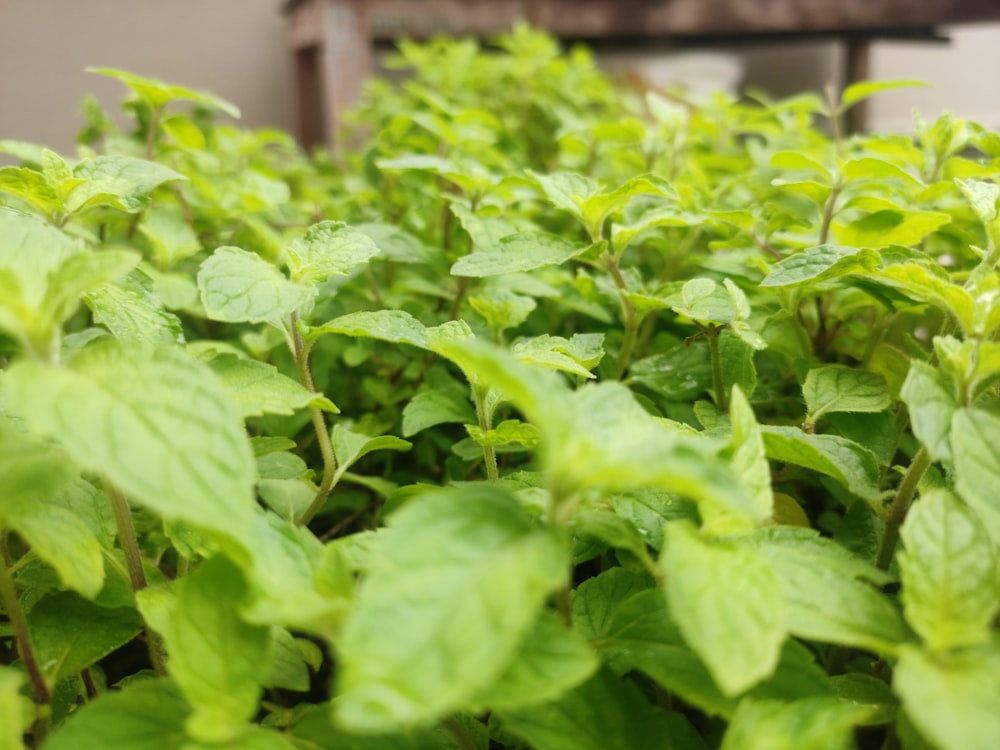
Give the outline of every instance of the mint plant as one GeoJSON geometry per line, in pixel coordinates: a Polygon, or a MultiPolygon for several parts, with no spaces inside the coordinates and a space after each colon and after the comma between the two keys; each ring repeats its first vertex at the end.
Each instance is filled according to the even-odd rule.
{"type": "Polygon", "coordinates": [[[1000,510],[993,487],[1000,478],[998,134],[950,115],[916,123],[914,136],[843,133],[842,114],[865,98],[911,82],[874,82],[777,101],[760,94],[695,103],[670,93],[637,94],[603,76],[583,48],[563,53],[547,35],[519,26],[489,48],[456,39],[402,44],[392,64],[408,71],[402,83],[372,82],[338,153],[302,154],[286,133],[244,130],[217,118],[239,112],[213,95],[108,69],[93,71],[124,83],[131,125],[122,131],[91,101],[77,155],[59,155],[39,144],[0,141],[22,164],[0,170],[0,748],[157,748],[578,750],[584,748],[992,749],[1000,736],[1000,510]]]}

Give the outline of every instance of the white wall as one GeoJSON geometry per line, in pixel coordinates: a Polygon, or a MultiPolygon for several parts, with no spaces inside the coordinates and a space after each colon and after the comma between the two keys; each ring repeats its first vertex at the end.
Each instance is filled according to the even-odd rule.
{"type": "MultiPolygon", "coordinates": [[[[78,113],[84,93],[93,93],[115,113],[125,90],[119,82],[84,73],[85,66],[115,67],[216,93],[240,106],[246,126],[295,127],[292,61],[286,41],[286,22],[280,11],[284,0],[0,0],[0,138],[34,141],[70,154],[74,148],[74,137],[82,122],[78,113]]],[[[944,110],[1000,128],[1000,23],[946,29],[952,44],[880,41],[874,44],[870,70],[874,78],[920,78],[933,83],[933,88],[886,92],[872,101],[868,121],[874,129],[909,130],[914,106],[929,120],[944,110]]],[[[731,46],[728,50],[743,66],[745,81],[771,89],[777,95],[790,94],[806,88],[819,89],[838,78],[842,67],[842,49],[835,41],[813,41],[731,46]]]]}
{"type": "Polygon", "coordinates": [[[918,79],[931,83],[931,88],[919,88],[884,92],[872,100],[869,111],[869,119],[873,128],[883,130],[912,130],[912,110],[916,108],[925,120],[936,119],[944,109],[963,119],[974,120],[988,127],[1000,129],[1000,23],[954,27],[943,31],[952,38],[950,45],[907,42],[878,42],[872,51],[872,77],[886,79],[918,79]]]}
{"type": "Polygon", "coordinates": [[[89,66],[114,67],[198,89],[208,90],[238,105],[248,126],[274,126],[290,129],[294,124],[292,61],[286,45],[286,24],[280,10],[284,0],[0,0],[0,139],[31,140],[71,154],[75,135],[83,122],[78,113],[85,93],[94,93],[108,110],[116,112],[127,89],[119,82],[83,72],[89,66]]]}

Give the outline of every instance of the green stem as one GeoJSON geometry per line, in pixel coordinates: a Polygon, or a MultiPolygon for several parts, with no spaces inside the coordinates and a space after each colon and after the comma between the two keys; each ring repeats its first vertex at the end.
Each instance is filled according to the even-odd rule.
{"type": "Polygon", "coordinates": [[[143,569],[141,555],[138,545],[136,533],[129,508],[126,500],[120,491],[109,481],[102,478],[102,486],[109,500],[116,524],[118,540],[124,554],[132,589],[135,593],[145,588],[148,584],[143,569]]]}
{"type": "Polygon", "coordinates": [[[820,229],[819,240],[818,245],[827,244],[833,219],[836,214],[836,203],[843,188],[838,183],[831,187],[831,192],[824,207],[822,221],[820,229]]]}
{"type": "Polygon", "coordinates": [[[716,403],[719,410],[724,412],[728,410],[728,400],[725,387],[721,356],[720,336],[723,329],[715,326],[709,326],[705,331],[710,347],[713,383],[716,403]]]}
{"type": "MultiPolygon", "coordinates": [[[[297,521],[298,526],[308,524],[322,508],[337,481],[335,456],[323,412],[319,407],[310,407],[310,414],[323,462],[323,475],[313,501],[297,521]]],[[[298,328],[298,313],[293,313],[290,324],[292,349],[301,383],[311,392],[317,392],[309,363],[311,347],[305,343],[298,328]]]]}
{"type": "MultiPolygon", "coordinates": [[[[486,390],[478,386],[473,386],[473,398],[475,403],[478,425],[484,434],[492,428],[491,419],[486,407],[486,390]]],[[[498,480],[498,469],[496,451],[494,446],[483,446],[484,462],[488,480],[498,480]]]]}
{"type": "MultiPolygon", "coordinates": [[[[102,486],[110,504],[115,520],[118,540],[124,555],[133,592],[139,592],[148,586],[143,567],[134,525],[127,501],[117,487],[107,479],[102,478],[102,486]]],[[[166,653],[161,637],[148,627],[146,633],[151,663],[156,674],[163,677],[167,674],[166,663],[166,653]]]]}
{"type": "Polygon", "coordinates": [[[450,717],[444,720],[443,725],[455,740],[458,746],[464,750],[476,750],[476,744],[466,729],[453,717],[450,717]]]}
{"type": "Polygon", "coordinates": [[[51,700],[51,694],[42,674],[36,659],[23,609],[22,610],[4,554],[0,559],[0,603],[9,620],[13,631],[18,653],[28,674],[36,705],[47,705],[51,700]]]}
{"type": "Polygon", "coordinates": [[[631,358],[635,346],[640,320],[634,305],[627,297],[627,286],[619,267],[617,259],[610,253],[606,251],[603,256],[602,260],[618,291],[625,325],[622,343],[616,363],[616,372],[618,379],[622,378],[631,358]]]}
{"type": "Polygon", "coordinates": [[[900,528],[913,501],[919,483],[931,463],[931,457],[923,445],[914,456],[899,485],[885,516],[885,527],[874,565],[883,570],[888,570],[898,541],[900,528]]]}

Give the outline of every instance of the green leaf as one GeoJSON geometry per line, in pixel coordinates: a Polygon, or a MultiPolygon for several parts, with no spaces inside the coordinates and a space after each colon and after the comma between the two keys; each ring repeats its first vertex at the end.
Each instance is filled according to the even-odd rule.
{"type": "Polygon", "coordinates": [[[186,737],[183,726],[190,709],[173,681],[146,679],[132,682],[119,691],[105,693],[76,711],[45,743],[46,750],[175,750],[185,745],[186,737]]]}
{"type": "Polygon", "coordinates": [[[543,439],[540,449],[550,476],[550,489],[562,500],[574,499],[578,492],[601,490],[611,492],[654,487],[686,495],[696,500],[717,505],[741,517],[756,519],[757,510],[728,467],[715,455],[714,446],[694,437],[684,436],[666,429],[645,411],[622,384],[610,382],[594,384],[569,392],[561,382],[551,379],[545,370],[531,368],[496,348],[470,338],[458,338],[449,343],[441,342],[437,350],[460,366],[471,381],[499,387],[541,431],[543,439]]]}
{"type": "Polygon", "coordinates": [[[968,180],[956,179],[955,182],[965,196],[984,225],[989,226],[997,217],[997,204],[1000,197],[1000,186],[995,183],[976,180],[968,180]]]}
{"type": "Polygon", "coordinates": [[[874,271],[878,264],[878,256],[874,252],[854,247],[825,244],[808,248],[778,262],[760,283],[760,287],[781,287],[817,284],[853,273],[865,271],[874,271]]]}
{"type": "Polygon", "coordinates": [[[815,530],[783,526],[761,530],[751,537],[740,537],[737,542],[752,546],[778,577],[783,594],[786,626],[791,633],[803,638],[891,653],[910,638],[899,613],[887,597],[868,583],[885,584],[889,579],[887,575],[862,559],[856,557],[832,540],[819,537],[815,530]]]}
{"type": "MultiPolygon", "coordinates": [[[[248,600],[241,608],[242,617],[255,625],[274,625],[311,632],[330,639],[338,632],[342,620],[352,601],[354,589],[354,577],[337,547],[325,546],[307,529],[268,513],[255,515],[253,526],[247,537],[249,546],[254,552],[248,571],[248,600]]],[[[315,495],[314,489],[308,493],[310,503],[315,495]]]]}
{"type": "Polygon", "coordinates": [[[654,747],[666,750],[684,747],[674,741],[674,723],[671,715],[654,709],[634,684],[616,678],[604,669],[588,681],[551,702],[498,713],[506,730],[526,740],[534,750],[631,750],[644,747],[654,747]]]}
{"type": "Polygon", "coordinates": [[[753,410],[740,388],[733,388],[730,401],[730,420],[732,428],[729,451],[730,455],[729,462],[742,485],[752,494],[756,515],[770,517],[773,513],[774,500],[771,482],[771,471],[765,450],[761,429],[753,410]]]}
{"type": "Polygon", "coordinates": [[[430,347],[427,338],[427,328],[409,313],[401,310],[381,310],[371,312],[365,311],[350,313],[334,319],[318,327],[312,329],[312,333],[338,333],[352,336],[373,338],[394,343],[404,343],[426,349],[430,347]]]}
{"type": "Polygon", "coordinates": [[[533,425],[517,420],[504,420],[493,428],[485,431],[474,425],[464,425],[470,437],[481,446],[488,446],[497,447],[513,445],[531,448],[538,444],[540,438],[538,429],[533,425]]]}
{"type": "Polygon", "coordinates": [[[5,167],[0,169],[0,192],[14,195],[27,203],[39,211],[48,218],[54,219],[58,218],[62,208],[62,200],[58,193],[41,172],[27,167],[5,167]]]}
{"type": "Polygon", "coordinates": [[[252,488],[255,473],[252,454],[238,413],[209,369],[176,348],[151,351],[135,345],[102,340],[85,348],[64,369],[26,361],[16,362],[4,375],[4,391],[33,428],[60,441],[70,455],[85,468],[103,474],[134,500],[167,518],[189,522],[237,541],[246,529],[254,507],[252,488]]]}
{"type": "Polygon", "coordinates": [[[202,248],[201,243],[193,228],[188,224],[180,207],[158,206],[153,210],[145,212],[138,228],[139,234],[143,236],[152,248],[156,264],[161,269],[170,269],[181,261],[198,253],[202,248]]]}
{"type": "Polygon", "coordinates": [[[1000,578],[997,574],[997,554],[989,537],[973,513],[952,494],[944,489],[937,489],[923,495],[911,508],[900,533],[905,547],[898,557],[903,586],[901,596],[907,620],[932,651],[941,652],[960,647],[980,645],[989,642],[994,618],[1000,608],[1000,578]]]}
{"type": "Polygon", "coordinates": [[[530,170],[526,170],[527,174],[541,187],[545,195],[554,206],[567,211],[583,221],[583,214],[580,205],[581,201],[597,193],[600,187],[593,180],[578,173],[568,172],[557,172],[546,175],[536,173],[530,170]]]}
{"type": "Polygon", "coordinates": [[[780,584],[770,567],[748,549],[724,545],[703,539],[688,524],[669,524],[666,530],[665,548],[660,563],[667,581],[666,592],[672,615],[677,622],[686,641],[704,662],[722,692],[730,696],[742,693],[772,674],[778,662],[782,644],[786,637],[780,584]]]}
{"type": "Polygon", "coordinates": [[[480,705],[492,711],[514,710],[518,708],[556,699],[590,677],[598,669],[599,661],[582,637],[567,629],[553,613],[545,611],[524,640],[520,650],[504,673],[489,687],[476,697],[480,705]]]}
{"type": "Polygon", "coordinates": [[[926,82],[912,79],[904,80],[878,81],[862,81],[851,84],[843,90],[838,111],[842,112],[863,100],[883,91],[907,87],[925,87],[930,85],[926,82]]]}
{"type": "Polygon", "coordinates": [[[742,700],[726,732],[720,750],[846,750],[854,746],[853,727],[862,723],[872,714],[872,708],[833,697],[810,697],[790,702],[746,698],[742,700]]]}
{"type": "Polygon", "coordinates": [[[292,279],[297,282],[320,282],[332,275],[348,275],[358,266],[366,264],[370,259],[379,253],[379,249],[368,235],[341,222],[325,221],[310,227],[306,234],[285,248],[284,255],[292,279]]]}
{"type": "Polygon", "coordinates": [[[105,155],[79,162],[73,170],[74,177],[85,180],[71,192],[66,202],[67,209],[73,213],[99,206],[109,206],[130,213],[139,213],[151,204],[149,194],[159,186],[167,182],[188,179],[183,175],[159,163],[120,155],[105,155]]]}
{"type": "Polygon", "coordinates": [[[958,407],[953,388],[949,385],[941,371],[919,360],[911,360],[909,371],[901,389],[901,397],[908,407],[913,432],[926,448],[932,460],[939,461],[951,461],[952,451],[950,440],[952,419],[958,407]]]}
{"type": "Polygon", "coordinates": [[[220,247],[202,263],[197,279],[202,303],[210,319],[227,322],[280,323],[311,302],[314,290],[285,278],[279,270],[256,254],[234,247],[220,247]]]}
{"type": "Polygon", "coordinates": [[[781,151],[774,154],[770,160],[770,166],[784,170],[807,171],[819,174],[828,184],[832,182],[832,176],[829,170],[823,164],[809,156],[798,151],[781,151]]]}
{"type": "Polygon", "coordinates": [[[917,302],[931,304],[954,317],[966,333],[975,334],[976,323],[975,302],[967,290],[932,271],[928,266],[917,262],[903,262],[886,266],[873,273],[867,272],[859,274],[863,278],[879,286],[894,290],[917,302]]]}
{"type": "Polygon", "coordinates": [[[848,181],[874,181],[899,180],[909,187],[916,188],[924,187],[923,183],[916,177],[898,165],[884,159],[872,157],[862,157],[846,161],[841,168],[841,172],[848,181]]]}
{"type": "Polygon", "coordinates": [[[165,83],[156,79],[142,77],[122,70],[105,68],[86,68],[88,72],[117,79],[123,83],[140,99],[155,109],[177,101],[186,101],[217,110],[236,118],[241,114],[236,106],[214,95],[189,89],[179,86],[165,83]]]}
{"type": "Polygon", "coordinates": [[[479,294],[468,298],[469,303],[484,320],[492,331],[497,334],[509,328],[515,328],[524,322],[527,318],[536,308],[537,304],[533,298],[496,287],[490,287],[479,294]]]}
{"type": "Polygon", "coordinates": [[[268,674],[263,682],[265,686],[300,692],[308,692],[310,681],[309,669],[297,641],[287,629],[275,627],[271,629],[271,646],[269,650],[271,655],[271,661],[268,674]]]}
{"type": "Polygon", "coordinates": [[[394,436],[386,435],[375,437],[353,432],[339,424],[332,427],[331,438],[334,452],[338,465],[337,471],[341,474],[367,454],[374,451],[383,450],[408,451],[412,446],[410,442],[394,436]]]}
{"type": "Polygon", "coordinates": [[[418,392],[404,408],[402,416],[402,433],[404,437],[410,437],[425,429],[439,424],[450,423],[468,424],[476,421],[475,413],[466,394],[436,389],[418,392]]]}
{"type": "Polygon", "coordinates": [[[271,638],[268,627],[248,624],[239,614],[245,588],[243,576],[233,564],[224,558],[217,557],[204,562],[192,573],[173,582],[169,589],[145,589],[137,594],[139,608],[149,625],[162,635],[167,650],[171,677],[180,687],[193,709],[184,726],[193,738],[210,742],[224,742],[234,738],[256,711],[262,683],[267,677],[270,661],[266,656],[271,638]]]}
{"type": "Polygon", "coordinates": [[[912,246],[917,244],[929,234],[952,221],[951,214],[940,212],[906,210],[884,201],[884,206],[848,223],[834,221],[833,225],[834,233],[839,241],[847,246],[881,248],[893,245],[912,246]]]}
{"type": "Polygon", "coordinates": [[[13,529],[31,546],[34,553],[55,569],[64,585],[91,599],[98,594],[104,582],[104,567],[100,543],[89,526],[74,513],[59,503],[79,473],[64,451],[51,444],[40,441],[9,427],[7,421],[0,418],[0,529],[13,529]]]}
{"type": "Polygon", "coordinates": [[[0,666],[0,750],[24,750],[22,735],[25,729],[22,718],[25,708],[25,700],[19,693],[24,677],[22,673],[12,668],[5,666],[0,666]]]}
{"type": "Polygon", "coordinates": [[[450,272],[455,276],[486,277],[510,273],[527,271],[547,266],[558,265],[583,253],[588,249],[567,241],[559,236],[542,232],[520,232],[501,239],[496,247],[477,251],[462,257],[452,265],[450,272]]]}
{"type": "Polygon", "coordinates": [[[369,575],[362,583],[358,604],[349,617],[337,646],[340,658],[339,695],[334,704],[335,717],[345,727],[367,731],[387,731],[404,725],[424,723],[474,704],[476,695],[487,689],[505,674],[535,623],[548,594],[565,582],[568,551],[552,532],[536,527],[517,501],[497,488],[471,485],[460,490],[432,493],[412,500],[390,519],[390,530],[376,548],[369,575]]]}
{"type": "Polygon", "coordinates": [[[814,424],[823,416],[829,413],[873,413],[882,411],[890,406],[891,399],[885,379],[879,374],[851,367],[839,365],[827,365],[809,370],[802,388],[808,411],[807,420],[814,424]]]}
{"type": "Polygon", "coordinates": [[[990,645],[956,652],[943,657],[937,657],[909,646],[902,651],[894,672],[893,689],[900,697],[909,719],[934,746],[943,750],[992,750],[1000,733],[1000,651],[995,642],[990,645]]]}
{"type": "Polygon", "coordinates": [[[612,215],[620,211],[637,195],[650,195],[665,196],[669,190],[669,184],[661,178],[651,174],[633,176],[619,186],[611,190],[603,190],[596,194],[580,199],[580,209],[584,223],[595,240],[601,236],[604,223],[612,215]]]}
{"type": "Polygon", "coordinates": [[[131,608],[105,608],[92,603],[70,592],[59,592],[42,598],[26,614],[36,658],[50,688],[63,679],[74,676],[130,641],[141,631],[142,623],[136,611],[131,608]]]}
{"type": "Polygon", "coordinates": [[[229,353],[217,356],[208,362],[209,366],[221,382],[232,402],[236,404],[244,418],[263,415],[267,413],[289,415],[302,408],[315,407],[331,413],[339,413],[339,409],[322,394],[310,391],[298,382],[279,372],[276,367],[260,361],[241,358],[229,353]]]}
{"type": "MultiPolygon", "coordinates": [[[[579,356],[575,356],[575,345],[579,343],[581,334],[575,334],[574,340],[543,334],[543,335],[517,341],[509,350],[516,358],[524,362],[562,371],[588,379],[595,377],[585,365],[593,361],[592,367],[598,363],[594,359],[594,350],[580,350],[579,356]]],[[[599,346],[595,357],[599,361],[603,353],[599,346]]],[[[602,341],[604,336],[599,335],[602,341]]]]}
{"type": "Polygon", "coordinates": [[[0,527],[16,531],[31,547],[35,554],[54,568],[65,586],[88,598],[94,598],[100,592],[104,582],[105,571],[101,546],[91,529],[75,514],[39,494],[30,501],[25,498],[20,501],[9,499],[0,501],[0,527]]]}
{"type": "Polygon", "coordinates": [[[964,408],[956,411],[952,418],[951,429],[951,439],[956,477],[956,490],[976,513],[995,545],[1000,546],[1000,499],[994,490],[1000,481],[1000,418],[994,413],[979,409],[964,408]]]}
{"type": "Polygon", "coordinates": [[[629,367],[629,381],[642,385],[670,401],[694,400],[712,386],[712,368],[709,347],[705,339],[700,339],[688,345],[683,342],[663,352],[640,360],[629,367]]]}
{"type": "Polygon", "coordinates": [[[153,346],[159,345],[184,343],[184,337],[180,320],[173,314],[167,311],[153,291],[151,280],[139,271],[133,271],[127,277],[115,283],[105,284],[93,290],[84,293],[84,299],[93,314],[94,323],[105,326],[118,340],[142,342],[153,346]]]}
{"type": "Polygon", "coordinates": [[[795,427],[765,425],[761,427],[768,459],[807,468],[832,478],[844,486],[853,494],[871,503],[878,502],[882,496],[878,486],[879,474],[878,461],[873,453],[859,444],[840,436],[808,434],[795,427]]]}

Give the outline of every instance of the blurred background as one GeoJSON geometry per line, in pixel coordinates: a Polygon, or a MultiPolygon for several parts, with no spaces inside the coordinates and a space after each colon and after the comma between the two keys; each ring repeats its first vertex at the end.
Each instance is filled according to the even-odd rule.
{"type": "Polygon", "coordinates": [[[567,42],[584,41],[596,48],[600,61],[614,71],[657,87],[685,83],[694,96],[719,87],[735,92],[754,86],[779,96],[844,84],[849,78],[923,79],[931,88],[890,91],[873,99],[859,127],[876,130],[910,130],[914,108],[931,120],[944,109],[994,128],[1000,125],[1000,0],[131,0],[129,0],[0,0],[0,138],[33,141],[72,154],[84,95],[92,92],[107,109],[116,112],[124,91],[120,83],[83,72],[87,66],[113,67],[216,93],[239,106],[247,127],[277,127],[297,133],[308,145],[320,142],[356,93],[361,79],[390,47],[396,35],[426,36],[439,32],[493,34],[520,17],[551,29],[567,42]]]}

